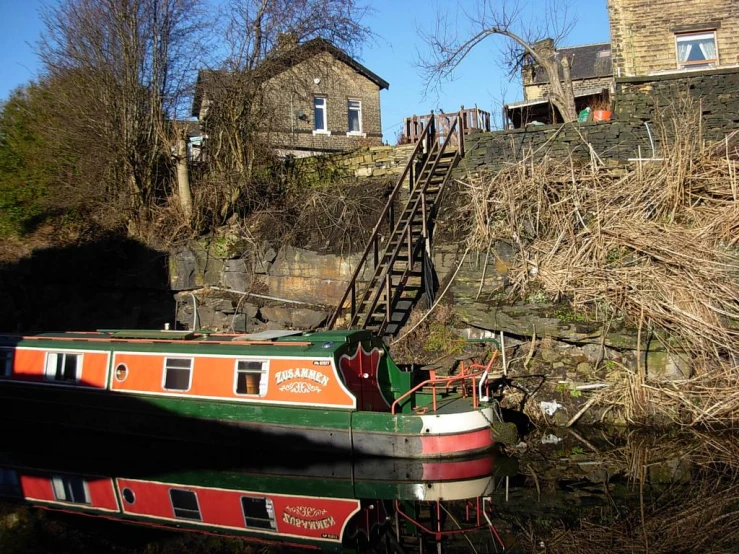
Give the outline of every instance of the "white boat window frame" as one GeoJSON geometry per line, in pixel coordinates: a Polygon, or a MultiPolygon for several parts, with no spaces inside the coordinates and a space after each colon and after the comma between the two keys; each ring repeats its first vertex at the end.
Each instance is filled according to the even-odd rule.
{"type": "Polygon", "coordinates": [[[194,370],[194,357],[180,356],[165,356],[163,364],[162,381],[162,389],[166,391],[181,392],[187,392],[191,390],[194,370]],[[171,360],[180,360],[189,361],[188,376],[188,383],[187,388],[183,389],[179,388],[169,388],[166,386],[168,370],[171,369],[177,371],[181,371],[185,369],[181,367],[169,367],[168,362],[171,360]]]}
{"type": "Polygon", "coordinates": [[[269,364],[268,360],[260,359],[248,359],[242,358],[235,360],[234,373],[234,379],[233,390],[234,394],[240,397],[263,397],[267,394],[269,379],[269,364]],[[239,373],[252,374],[260,373],[259,387],[257,393],[238,392],[239,373]],[[261,364],[261,370],[251,369],[240,369],[240,363],[257,363],[261,364]]]}
{"type": "Polygon", "coordinates": [[[190,489],[175,487],[167,489],[173,516],[175,519],[189,521],[203,521],[202,517],[202,513],[197,492],[190,489]],[[183,507],[176,508],[174,504],[174,500],[172,496],[172,492],[180,492],[190,494],[194,497],[197,508],[197,518],[178,515],[177,510],[193,513],[195,512],[188,508],[181,508],[183,507]]]}
{"type": "Polygon", "coordinates": [[[44,370],[44,380],[57,383],[79,383],[82,378],[84,359],[84,354],[80,352],[59,350],[48,351],[45,353],[44,370]],[[57,361],[59,356],[64,356],[64,361],[62,367],[66,364],[66,358],[69,356],[76,356],[75,375],[74,379],[69,379],[57,378],[57,361]],[[50,362],[53,358],[54,362],[50,362]]]}
{"type": "Polygon", "coordinates": [[[91,505],[92,502],[87,481],[85,478],[79,475],[66,475],[58,474],[52,476],[51,482],[54,496],[57,501],[73,504],[80,504],[91,505]],[[72,479],[78,480],[82,483],[83,501],[74,497],[72,487],[68,486],[72,479]],[[73,494],[70,499],[69,494],[73,494]]]}
{"type": "Polygon", "coordinates": [[[274,504],[271,498],[268,497],[244,495],[240,497],[240,504],[245,527],[245,528],[250,529],[277,530],[276,518],[275,515],[274,504]],[[244,499],[248,499],[257,501],[264,500],[265,510],[267,514],[267,519],[248,516],[245,512],[244,499]],[[249,524],[249,520],[268,523],[269,527],[249,524]]]}

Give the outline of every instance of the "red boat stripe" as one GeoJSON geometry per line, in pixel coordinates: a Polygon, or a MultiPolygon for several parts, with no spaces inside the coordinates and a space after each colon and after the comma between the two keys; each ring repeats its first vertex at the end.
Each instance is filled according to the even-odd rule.
{"type": "Polygon", "coordinates": [[[494,459],[492,454],[484,457],[471,460],[466,460],[453,463],[446,462],[423,462],[423,481],[437,481],[464,480],[488,476],[490,475],[494,466],[494,459]]]}
{"type": "Polygon", "coordinates": [[[493,445],[493,437],[491,428],[487,427],[478,430],[462,434],[436,435],[429,435],[421,436],[422,452],[423,455],[439,455],[450,454],[480,450],[493,445]]]}

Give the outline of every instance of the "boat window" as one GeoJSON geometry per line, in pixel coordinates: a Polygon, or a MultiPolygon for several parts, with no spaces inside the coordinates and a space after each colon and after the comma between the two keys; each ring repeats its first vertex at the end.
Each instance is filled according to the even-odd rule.
{"type": "Polygon", "coordinates": [[[47,380],[67,382],[77,382],[80,380],[82,371],[82,354],[69,353],[63,352],[49,352],[46,359],[45,376],[47,380]]]}
{"type": "Polygon", "coordinates": [[[85,504],[90,504],[90,497],[86,481],[80,476],[69,475],[67,476],[52,476],[52,482],[55,498],[60,501],[85,504]]]}
{"type": "Polygon", "coordinates": [[[10,376],[12,374],[13,362],[13,350],[6,350],[2,349],[4,350],[0,350],[0,377],[10,376]]]}
{"type": "Polygon", "coordinates": [[[267,362],[263,361],[237,360],[235,390],[236,394],[245,395],[257,395],[262,396],[266,394],[267,382],[266,374],[267,362]]]}
{"type": "Polygon", "coordinates": [[[128,504],[134,504],[136,500],[136,498],[135,494],[131,488],[126,487],[122,489],[122,496],[124,501],[128,504]]]}
{"type": "Polygon", "coordinates": [[[169,390],[177,390],[186,391],[190,389],[193,362],[193,358],[165,358],[165,375],[163,388],[169,390]]]}
{"type": "Polygon", "coordinates": [[[180,518],[197,520],[201,520],[201,516],[196,493],[190,490],[176,489],[170,489],[169,493],[175,518],[180,518]]]}
{"type": "Polygon", "coordinates": [[[21,491],[19,479],[16,471],[12,469],[0,468],[0,496],[11,496],[15,497],[21,495],[21,491]]]}
{"type": "Polygon", "coordinates": [[[246,528],[276,529],[273,501],[267,498],[242,497],[241,502],[246,528]]]}

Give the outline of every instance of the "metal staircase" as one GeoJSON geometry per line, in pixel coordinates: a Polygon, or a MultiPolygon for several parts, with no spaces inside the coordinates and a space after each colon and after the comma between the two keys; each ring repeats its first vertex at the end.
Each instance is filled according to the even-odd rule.
{"type": "Polygon", "coordinates": [[[450,123],[443,130],[443,140],[439,139],[436,122],[439,116],[430,117],[403,172],[390,195],[346,290],[336,309],[329,319],[327,328],[334,328],[342,312],[348,307],[348,327],[366,329],[380,336],[394,336],[407,319],[411,310],[424,290],[433,302],[433,272],[431,268],[430,255],[434,219],[446,185],[453,169],[464,154],[464,120],[461,113],[443,117],[450,123]],[[395,207],[407,193],[402,211],[395,222],[395,207]],[[403,183],[408,183],[408,191],[403,190],[403,183]]]}

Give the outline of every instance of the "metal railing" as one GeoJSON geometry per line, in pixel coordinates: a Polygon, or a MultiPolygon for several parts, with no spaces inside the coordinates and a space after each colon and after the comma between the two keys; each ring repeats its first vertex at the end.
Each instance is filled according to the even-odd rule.
{"type": "Polygon", "coordinates": [[[333,328],[346,301],[351,294],[351,315],[355,315],[356,301],[356,285],[358,276],[364,271],[371,251],[373,254],[374,267],[378,267],[379,259],[379,247],[380,231],[387,217],[389,226],[392,230],[395,226],[393,205],[399,196],[405,179],[409,178],[409,188],[412,189],[414,184],[414,169],[416,158],[424,149],[428,152],[435,141],[434,128],[432,124],[423,130],[404,170],[398,179],[373,230],[372,234],[352,276],[349,284],[337,306],[327,323],[327,329],[333,328]]]}

